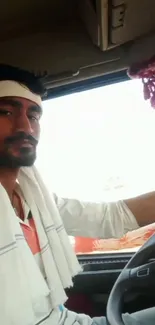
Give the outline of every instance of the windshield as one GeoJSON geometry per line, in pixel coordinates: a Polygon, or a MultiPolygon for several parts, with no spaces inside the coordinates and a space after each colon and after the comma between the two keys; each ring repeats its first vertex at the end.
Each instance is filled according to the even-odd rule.
{"type": "MultiPolygon", "coordinates": [[[[98,88],[53,99],[43,103],[44,108],[44,112],[41,123],[42,134],[38,150],[37,166],[50,192],[55,193],[60,197],[70,198],[74,198],[85,201],[97,202],[104,201],[115,201],[133,197],[151,191],[155,189],[155,175],[154,171],[155,161],[154,149],[155,137],[155,111],[150,107],[150,103],[144,101],[141,81],[137,80],[132,80],[98,88]]],[[[154,231],[154,227],[144,229],[140,228],[141,233],[137,235],[137,231],[134,231],[123,238],[119,240],[115,239],[102,240],[81,238],[71,238],[71,241],[77,253],[87,252],[87,253],[119,251],[135,251],[154,231]],[[138,235],[139,241],[135,241],[138,235]]]]}

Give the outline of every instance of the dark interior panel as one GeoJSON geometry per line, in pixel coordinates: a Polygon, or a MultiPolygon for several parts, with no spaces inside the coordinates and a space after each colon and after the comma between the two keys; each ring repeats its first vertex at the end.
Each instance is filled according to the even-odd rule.
{"type": "MultiPolygon", "coordinates": [[[[79,275],[75,277],[74,282],[74,287],[67,291],[67,294],[69,298],[66,304],[67,308],[76,312],[89,314],[91,317],[98,316],[102,316],[106,314],[106,307],[109,295],[112,288],[116,280],[120,273],[133,255],[132,253],[128,254],[109,254],[91,255],[79,256],[78,258],[83,270],[79,275]]],[[[129,313],[144,309],[145,308],[153,307],[153,303],[155,299],[154,287],[151,288],[153,289],[145,292],[145,293],[138,288],[133,290],[132,292],[127,292],[124,298],[124,312],[129,312],[129,313]]]]}

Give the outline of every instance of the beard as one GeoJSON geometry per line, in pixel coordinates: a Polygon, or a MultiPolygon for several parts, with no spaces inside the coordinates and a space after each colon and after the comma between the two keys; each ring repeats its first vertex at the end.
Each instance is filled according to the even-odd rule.
{"type": "Polygon", "coordinates": [[[12,137],[10,137],[6,138],[3,144],[3,148],[0,152],[0,168],[14,168],[27,167],[31,167],[34,163],[36,159],[36,149],[38,142],[38,140],[31,135],[27,135],[26,133],[22,132],[18,132],[17,134],[12,137]],[[28,140],[32,146],[33,147],[26,146],[22,146],[19,141],[25,141],[23,140],[28,140]]]}
{"type": "Polygon", "coordinates": [[[30,151],[29,148],[21,148],[18,156],[14,156],[14,155],[8,152],[6,153],[0,153],[0,168],[14,168],[29,167],[33,166],[34,163],[36,159],[36,151],[30,151]]]}

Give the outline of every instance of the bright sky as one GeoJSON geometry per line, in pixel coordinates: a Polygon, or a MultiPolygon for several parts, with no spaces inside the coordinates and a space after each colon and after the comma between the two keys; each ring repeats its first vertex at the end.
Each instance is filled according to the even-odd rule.
{"type": "Polygon", "coordinates": [[[44,112],[41,124],[42,132],[38,152],[37,166],[50,192],[54,192],[63,197],[72,197],[85,200],[94,201],[111,201],[127,197],[131,197],[148,191],[155,190],[155,112],[150,106],[149,102],[144,102],[141,82],[137,80],[135,81],[128,81],[58,98],[44,102],[44,112]],[[116,188],[119,184],[123,185],[120,189],[116,188]]]}

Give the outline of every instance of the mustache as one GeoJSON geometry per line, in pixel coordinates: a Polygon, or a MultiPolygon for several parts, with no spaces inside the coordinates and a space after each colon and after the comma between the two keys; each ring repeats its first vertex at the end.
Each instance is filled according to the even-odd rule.
{"type": "Polygon", "coordinates": [[[5,140],[5,144],[12,144],[16,142],[17,141],[24,140],[28,140],[31,144],[36,146],[38,143],[37,137],[36,139],[34,136],[33,136],[29,134],[27,134],[24,132],[18,132],[17,134],[11,137],[6,138],[5,140]]]}

